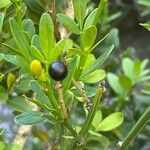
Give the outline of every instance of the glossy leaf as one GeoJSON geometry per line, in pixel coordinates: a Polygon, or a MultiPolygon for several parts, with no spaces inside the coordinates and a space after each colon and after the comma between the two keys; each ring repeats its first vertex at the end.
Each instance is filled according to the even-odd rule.
{"type": "Polygon", "coordinates": [[[90,50],[90,49],[93,45],[96,38],[97,32],[97,30],[95,26],[92,26],[90,27],[85,30],[84,29],[82,41],[84,50],[86,51],[90,50]]]}
{"type": "Polygon", "coordinates": [[[95,70],[95,71],[86,75],[79,79],[82,81],[88,83],[95,83],[100,81],[104,79],[106,75],[105,71],[101,69],[97,70],[95,70]]]}
{"type": "Polygon", "coordinates": [[[85,17],[86,7],[88,0],[73,0],[74,13],[80,27],[81,30],[83,23],[85,17]]]}
{"type": "Polygon", "coordinates": [[[115,112],[117,113],[114,113],[110,115],[103,120],[102,121],[99,125],[97,129],[95,130],[100,131],[106,131],[104,132],[112,130],[116,128],[122,124],[123,120],[123,114],[119,112],[115,112]]]}
{"type": "Polygon", "coordinates": [[[41,18],[40,20],[39,27],[39,32],[40,42],[44,56],[47,58],[49,55],[50,50],[51,50],[54,45],[54,29],[53,22],[49,14],[45,13],[44,13],[41,18]]]}
{"type": "Polygon", "coordinates": [[[32,109],[28,101],[27,101],[23,98],[18,96],[13,98],[12,98],[8,100],[6,104],[9,105],[7,106],[14,110],[20,112],[30,111],[32,109]]]}
{"type": "Polygon", "coordinates": [[[112,51],[114,47],[114,45],[111,46],[105,50],[105,52],[92,64],[86,69],[84,70],[81,76],[81,78],[87,74],[92,72],[96,70],[97,69],[99,69],[108,57],[112,51]]]}
{"type": "Polygon", "coordinates": [[[15,117],[14,121],[18,124],[23,125],[31,125],[39,123],[44,121],[46,119],[42,117],[43,113],[35,111],[27,111],[29,112],[24,112],[21,114],[15,117]]]}
{"type": "Polygon", "coordinates": [[[64,25],[68,30],[76,34],[79,34],[80,33],[80,29],[79,31],[77,24],[73,21],[75,20],[73,20],[69,17],[63,14],[59,13],[57,15],[58,18],[64,25]]]}
{"type": "Polygon", "coordinates": [[[78,60],[77,54],[71,61],[68,66],[68,74],[66,78],[63,83],[64,87],[64,93],[68,90],[71,84],[75,71],[77,66],[78,60]]]}

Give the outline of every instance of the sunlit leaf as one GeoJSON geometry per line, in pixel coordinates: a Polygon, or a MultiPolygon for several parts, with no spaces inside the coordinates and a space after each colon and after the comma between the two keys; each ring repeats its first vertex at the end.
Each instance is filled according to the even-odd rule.
{"type": "Polygon", "coordinates": [[[103,120],[102,121],[99,125],[97,129],[95,130],[100,131],[109,131],[114,129],[121,125],[123,121],[123,114],[119,112],[115,112],[117,113],[114,113],[110,115],[103,120]]]}

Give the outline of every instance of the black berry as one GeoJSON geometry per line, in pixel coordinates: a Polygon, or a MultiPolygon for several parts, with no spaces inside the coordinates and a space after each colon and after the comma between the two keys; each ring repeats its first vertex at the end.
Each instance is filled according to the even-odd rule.
{"type": "Polygon", "coordinates": [[[57,61],[53,62],[51,65],[50,63],[49,69],[49,73],[50,77],[54,80],[59,81],[63,80],[67,75],[68,72],[67,69],[66,65],[62,62],[60,61],[57,61]]]}

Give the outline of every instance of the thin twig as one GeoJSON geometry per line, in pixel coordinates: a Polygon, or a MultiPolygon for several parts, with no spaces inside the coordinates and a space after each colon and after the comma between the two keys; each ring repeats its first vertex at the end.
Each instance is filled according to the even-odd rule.
{"type": "Polygon", "coordinates": [[[62,85],[61,83],[57,81],[56,84],[55,88],[57,89],[59,101],[60,101],[60,104],[63,115],[63,119],[66,120],[67,120],[68,117],[67,112],[65,105],[63,94],[63,90],[62,85]]]}
{"type": "Polygon", "coordinates": [[[85,106],[87,109],[89,111],[92,105],[90,101],[85,92],[75,80],[76,79],[72,79],[72,81],[74,85],[82,96],[84,100],[85,106]]]}
{"type": "Polygon", "coordinates": [[[54,25],[54,28],[55,32],[54,30],[56,39],[58,41],[61,39],[60,34],[58,29],[57,22],[56,17],[57,19],[56,12],[56,2],[57,1],[53,0],[51,2],[51,9],[52,17],[54,25]]]}

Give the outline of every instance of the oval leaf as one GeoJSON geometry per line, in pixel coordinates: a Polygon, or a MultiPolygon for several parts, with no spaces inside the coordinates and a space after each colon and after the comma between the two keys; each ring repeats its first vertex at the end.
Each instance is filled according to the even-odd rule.
{"type": "Polygon", "coordinates": [[[58,19],[61,21],[68,30],[76,34],[79,34],[80,33],[80,29],[79,31],[77,24],[69,17],[63,14],[59,13],[60,14],[57,14],[58,19]]]}
{"type": "Polygon", "coordinates": [[[97,28],[94,26],[92,26],[90,27],[85,30],[84,29],[83,36],[83,40],[82,38],[83,42],[82,40],[83,44],[83,47],[85,51],[91,50],[90,49],[93,45],[96,38],[97,32],[97,28]]]}
{"type": "Polygon", "coordinates": [[[19,97],[14,97],[13,99],[9,99],[6,103],[9,107],[16,111],[21,112],[30,111],[31,109],[31,107],[28,101],[27,102],[24,98],[17,96],[19,97]]]}
{"type": "Polygon", "coordinates": [[[97,70],[95,70],[95,71],[84,76],[80,79],[82,81],[88,83],[95,83],[100,81],[104,79],[106,75],[105,71],[101,69],[97,70]]]}
{"type": "Polygon", "coordinates": [[[18,124],[23,125],[31,125],[42,122],[46,119],[42,117],[43,113],[35,111],[27,111],[29,112],[25,112],[15,117],[14,121],[18,124]]]}
{"type": "Polygon", "coordinates": [[[123,96],[125,92],[125,91],[122,87],[119,82],[119,79],[117,75],[116,77],[116,75],[112,73],[108,73],[107,75],[107,79],[111,87],[114,91],[114,92],[120,96],[123,96]]]}
{"type": "Polygon", "coordinates": [[[45,13],[44,13],[41,18],[40,20],[39,27],[39,32],[40,42],[44,56],[47,58],[49,54],[50,49],[53,47],[54,43],[54,29],[53,22],[49,14],[45,13]]]}
{"type": "Polygon", "coordinates": [[[123,114],[119,112],[115,112],[117,113],[114,113],[105,118],[99,125],[97,129],[95,130],[100,131],[109,131],[114,129],[121,125],[123,121],[123,114]]]}

